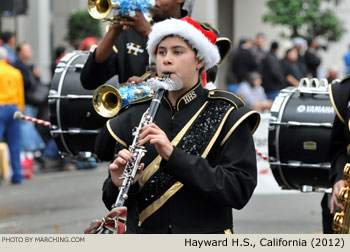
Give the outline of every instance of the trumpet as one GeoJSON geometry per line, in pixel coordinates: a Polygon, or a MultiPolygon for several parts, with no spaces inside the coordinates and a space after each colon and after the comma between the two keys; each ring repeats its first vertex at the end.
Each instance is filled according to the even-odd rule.
{"type": "MultiPolygon", "coordinates": [[[[111,85],[105,84],[96,89],[93,95],[92,103],[94,108],[97,113],[103,117],[108,118],[115,117],[113,116],[117,115],[120,109],[131,101],[146,95],[150,94],[150,89],[145,84],[134,86],[123,86],[118,89],[111,85]]],[[[144,81],[149,78],[152,74],[154,70],[149,70],[140,77],[141,81],[144,81]]]]}
{"type": "Polygon", "coordinates": [[[96,89],[93,95],[92,103],[95,110],[101,116],[106,118],[110,118],[116,116],[121,108],[129,103],[134,100],[150,94],[156,91],[161,88],[169,91],[180,90],[183,86],[182,80],[180,76],[175,76],[174,80],[170,79],[170,77],[164,78],[165,75],[161,77],[154,77],[150,78],[153,73],[153,68],[141,76],[141,82],[136,85],[131,85],[123,86],[118,89],[111,85],[105,84],[96,89]],[[148,80],[145,82],[146,78],[148,80]]]}
{"type": "Polygon", "coordinates": [[[333,220],[333,229],[335,234],[349,234],[350,232],[350,163],[347,163],[344,168],[343,177],[347,184],[348,185],[342,188],[341,189],[338,198],[338,199],[345,207],[344,211],[336,213],[333,220]]]}
{"type": "Polygon", "coordinates": [[[151,92],[150,88],[145,84],[139,84],[135,86],[123,86],[118,89],[111,85],[105,84],[96,89],[93,96],[92,100],[93,106],[96,112],[103,117],[108,118],[116,116],[121,108],[126,105],[130,102],[134,100],[150,94],[151,92]]]}
{"type": "Polygon", "coordinates": [[[150,20],[152,10],[153,10],[155,4],[155,0],[146,0],[142,1],[134,0],[88,0],[88,12],[93,18],[105,21],[109,21],[112,23],[120,21],[124,16],[135,16],[135,11],[137,10],[142,12],[147,18],[148,15],[150,20]],[[113,11],[113,13],[110,17],[110,15],[113,11]]]}

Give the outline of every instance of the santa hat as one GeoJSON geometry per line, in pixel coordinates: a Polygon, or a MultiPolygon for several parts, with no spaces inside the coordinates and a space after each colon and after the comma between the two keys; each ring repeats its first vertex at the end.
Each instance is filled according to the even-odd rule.
{"type": "Polygon", "coordinates": [[[149,58],[150,63],[155,63],[156,59],[156,53],[157,47],[164,37],[168,36],[173,35],[179,36],[186,40],[197,52],[197,58],[201,59],[205,64],[205,69],[208,69],[216,65],[220,60],[220,55],[217,47],[215,44],[216,40],[216,36],[214,32],[210,30],[206,30],[199,24],[193,20],[189,17],[185,17],[181,19],[168,19],[157,23],[152,26],[152,30],[149,36],[147,47],[149,58]]]}

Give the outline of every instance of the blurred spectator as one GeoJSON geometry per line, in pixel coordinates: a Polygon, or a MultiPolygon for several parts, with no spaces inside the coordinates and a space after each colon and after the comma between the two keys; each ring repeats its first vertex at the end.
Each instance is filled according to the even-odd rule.
{"type": "Polygon", "coordinates": [[[252,51],[258,65],[260,66],[260,65],[262,61],[265,57],[267,53],[264,47],[266,40],[265,34],[263,33],[256,34],[253,44],[252,51]]]}
{"type": "Polygon", "coordinates": [[[95,45],[98,46],[98,42],[99,43],[97,39],[93,37],[88,37],[84,39],[81,43],[79,47],[79,50],[85,51],[89,51],[91,47],[95,45]]]}
{"type": "Polygon", "coordinates": [[[262,85],[265,90],[268,99],[274,100],[277,95],[278,95],[280,90],[284,88],[286,85],[284,74],[280,60],[277,57],[277,52],[280,45],[275,41],[271,43],[270,51],[262,62],[262,81],[263,79],[262,85]]]}
{"type": "Polygon", "coordinates": [[[345,72],[346,76],[348,74],[350,74],[350,44],[348,47],[348,51],[346,53],[343,58],[344,59],[345,67],[345,72]]]}
{"type": "Polygon", "coordinates": [[[59,46],[57,47],[56,48],[54,53],[54,57],[52,61],[51,65],[52,77],[54,74],[54,72],[57,65],[63,56],[67,54],[67,51],[65,47],[63,46],[59,46]]]}
{"type": "Polygon", "coordinates": [[[301,72],[302,76],[305,77],[307,76],[307,69],[305,64],[304,53],[305,52],[303,52],[306,46],[306,42],[305,39],[298,37],[293,39],[293,45],[294,47],[297,51],[298,57],[297,61],[298,67],[301,72]]]}
{"type": "Polygon", "coordinates": [[[294,86],[298,86],[301,78],[305,77],[299,67],[298,60],[298,52],[296,48],[291,48],[286,51],[284,59],[282,61],[282,66],[287,84],[287,85],[294,86]]]}
{"type": "MultiPolygon", "coordinates": [[[[22,43],[17,46],[16,50],[18,58],[14,66],[20,70],[22,74],[25,88],[25,101],[26,105],[24,110],[24,114],[31,117],[37,117],[38,112],[39,108],[46,99],[47,95],[46,93],[39,94],[38,85],[42,85],[40,82],[40,71],[34,67],[33,70],[29,64],[29,62],[32,56],[32,50],[31,46],[27,43],[22,43]],[[41,99],[37,101],[37,95],[42,95],[41,99]]],[[[45,145],[40,135],[37,131],[33,122],[25,121],[21,121],[22,145],[22,151],[28,154],[43,149],[45,145]]]]}
{"type": "Polygon", "coordinates": [[[318,54],[318,42],[316,38],[314,37],[308,40],[308,48],[305,53],[304,56],[305,64],[307,68],[307,75],[313,78],[317,78],[318,77],[317,70],[319,66],[321,63],[321,59],[319,55],[318,54]]]}
{"type": "Polygon", "coordinates": [[[14,33],[9,31],[7,31],[2,34],[2,39],[4,44],[3,46],[7,51],[8,58],[11,65],[14,65],[16,61],[18,58],[16,53],[15,50],[17,43],[16,37],[14,33]]]}
{"type": "Polygon", "coordinates": [[[333,65],[334,66],[330,66],[328,70],[328,73],[327,80],[330,85],[334,80],[338,79],[339,72],[337,66],[333,65]]]}
{"type": "Polygon", "coordinates": [[[240,41],[239,46],[237,50],[232,57],[228,71],[228,72],[232,72],[233,76],[235,76],[237,83],[230,83],[227,88],[229,92],[235,92],[237,89],[240,82],[246,81],[249,73],[258,70],[258,65],[252,53],[253,41],[249,38],[242,38],[240,41]]]}
{"type": "Polygon", "coordinates": [[[246,105],[255,110],[262,111],[268,109],[270,109],[272,104],[272,100],[268,100],[266,96],[265,92],[262,86],[261,87],[262,80],[260,74],[257,72],[250,72],[248,75],[247,80],[249,81],[243,81],[237,91],[237,94],[245,101],[246,105]]]}
{"type": "Polygon", "coordinates": [[[13,116],[16,111],[19,110],[23,111],[24,107],[24,86],[21,72],[17,69],[11,66],[6,62],[7,56],[7,52],[4,47],[0,47],[0,142],[4,138],[8,145],[9,149],[13,174],[11,180],[12,184],[20,184],[23,179],[23,174],[20,162],[20,150],[21,146],[20,129],[20,121],[14,120],[13,116]]]}

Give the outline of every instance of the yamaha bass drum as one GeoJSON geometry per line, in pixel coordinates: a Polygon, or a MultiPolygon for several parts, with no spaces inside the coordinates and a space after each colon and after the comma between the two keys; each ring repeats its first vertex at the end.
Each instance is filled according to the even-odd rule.
{"type": "Polygon", "coordinates": [[[50,120],[55,127],[50,132],[54,139],[61,154],[67,157],[75,159],[87,158],[94,153],[94,144],[98,131],[105,123],[108,119],[97,114],[92,105],[93,90],[87,90],[81,85],[80,78],[81,71],[88,57],[89,52],[81,51],[75,51],[64,56],[58,64],[55,71],[51,85],[49,96],[50,120]]]}
{"type": "Polygon", "coordinates": [[[270,161],[270,166],[277,183],[284,189],[295,189],[303,191],[321,191],[331,187],[328,179],[331,160],[329,155],[330,147],[331,131],[335,113],[329,97],[327,80],[309,79],[301,79],[299,87],[293,87],[283,89],[273,102],[269,124],[269,128],[268,145],[270,161]]]}

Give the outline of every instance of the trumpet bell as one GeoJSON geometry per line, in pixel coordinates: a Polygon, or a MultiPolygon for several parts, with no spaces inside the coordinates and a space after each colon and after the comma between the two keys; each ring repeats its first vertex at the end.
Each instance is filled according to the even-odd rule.
{"type": "Polygon", "coordinates": [[[110,13],[112,9],[112,5],[111,0],[88,0],[88,13],[95,19],[105,19],[110,13]]]}
{"type": "Polygon", "coordinates": [[[108,118],[114,117],[118,113],[122,106],[122,99],[120,94],[116,88],[110,85],[103,85],[101,86],[95,90],[93,97],[92,103],[94,108],[97,113],[103,117],[108,118]]]}

